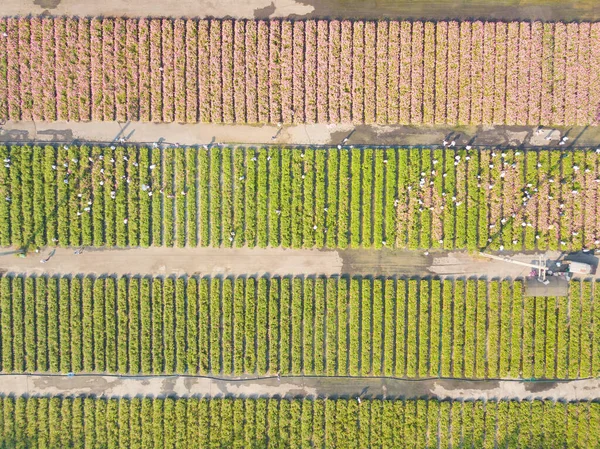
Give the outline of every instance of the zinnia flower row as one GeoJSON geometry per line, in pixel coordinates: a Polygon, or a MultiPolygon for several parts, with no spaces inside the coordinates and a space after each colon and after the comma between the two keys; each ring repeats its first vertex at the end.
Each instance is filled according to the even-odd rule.
{"type": "Polygon", "coordinates": [[[161,122],[290,123],[444,124],[579,125],[596,124],[600,117],[600,23],[572,23],[452,21],[428,22],[391,21],[281,20],[88,19],[84,18],[0,18],[0,120],[135,120],[161,122]]]}

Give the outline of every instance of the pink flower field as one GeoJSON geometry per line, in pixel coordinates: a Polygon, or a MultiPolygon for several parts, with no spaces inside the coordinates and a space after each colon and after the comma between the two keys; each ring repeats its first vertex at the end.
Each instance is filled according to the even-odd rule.
{"type": "Polygon", "coordinates": [[[161,122],[294,123],[463,124],[566,125],[596,125],[600,118],[600,23],[491,22],[355,21],[320,20],[290,21],[146,19],[4,18],[0,20],[0,120],[134,120],[161,122]]]}

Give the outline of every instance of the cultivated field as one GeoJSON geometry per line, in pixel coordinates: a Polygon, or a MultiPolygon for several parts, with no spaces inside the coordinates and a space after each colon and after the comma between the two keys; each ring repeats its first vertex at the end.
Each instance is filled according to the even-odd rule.
{"type": "Polygon", "coordinates": [[[140,19],[9,18],[0,20],[0,33],[5,33],[0,49],[0,119],[19,120],[122,121],[244,123],[330,123],[431,124],[583,125],[596,124],[600,117],[600,23],[484,22],[332,21],[263,21],[140,19]]]}
{"type": "Polygon", "coordinates": [[[359,149],[269,148],[172,148],[157,150],[141,147],[1,147],[0,190],[0,246],[31,247],[48,245],[73,246],[172,246],[257,247],[400,248],[571,250],[596,247],[600,242],[599,184],[600,180],[599,154],[593,150],[420,149],[416,148],[359,149]]]}
{"type": "Polygon", "coordinates": [[[353,400],[221,399],[144,399],[40,398],[22,398],[2,398],[0,405],[4,412],[4,441],[8,444],[30,444],[34,441],[42,447],[95,447],[146,448],[158,444],[168,447],[351,447],[495,447],[593,447],[600,422],[600,404],[591,402],[567,403],[548,401],[457,402],[429,400],[353,400]]]}
{"type": "MultiPolygon", "coordinates": [[[[531,297],[524,294],[534,252],[543,252],[554,270],[563,261],[597,261],[594,251],[600,250],[600,149],[586,131],[600,122],[600,22],[504,21],[463,20],[395,20],[277,19],[283,5],[251,4],[238,17],[254,7],[254,19],[155,18],[67,17],[0,17],[0,128],[3,144],[0,149],[0,313],[0,447],[143,448],[201,447],[222,448],[552,447],[597,448],[600,431],[600,285],[596,272],[569,280],[566,297],[531,297]],[[502,258],[485,266],[478,251],[512,256],[521,263],[504,271],[502,258]],[[432,146],[407,146],[425,132],[432,146]],[[83,128],[105,124],[95,141],[83,128]],[[291,147],[271,145],[279,140],[311,144],[291,147]],[[209,142],[189,147],[175,142],[209,142]],[[58,139],[43,147],[37,139],[58,139]],[[133,133],[141,146],[126,141],[133,133]]],[[[42,0],[35,6],[57,8],[52,1],[42,0]]],[[[377,4],[366,17],[384,14],[377,4]]],[[[348,11],[358,10],[355,0],[348,0],[348,11]]],[[[286,2],[286,14],[301,5],[286,2]]],[[[323,12],[339,0],[327,0],[323,12]]]]}
{"type": "Polygon", "coordinates": [[[169,373],[238,376],[243,374],[357,376],[393,376],[403,378],[550,378],[569,379],[596,376],[600,373],[600,287],[590,282],[571,282],[570,298],[524,298],[522,282],[379,279],[353,278],[258,278],[216,279],[84,278],[4,277],[0,279],[2,372],[46,372],[169,373]]]}

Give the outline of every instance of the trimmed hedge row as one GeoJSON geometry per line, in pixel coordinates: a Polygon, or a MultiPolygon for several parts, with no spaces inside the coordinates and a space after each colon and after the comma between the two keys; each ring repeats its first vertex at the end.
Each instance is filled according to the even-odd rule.
{"type": "Polygon", "coordinates": [[[167,246],[260,247],[377,248],[388,247],[409,248],[546,250],[551,249],[576,250],[600,246],[599,155],[594,151],[423,149],[388,149],[188,148],[155,149],[117,146],[105,147],[68,146],[54,147],[0,146],[0,236],[0,245],[21,247],[62,246],[167,246]]]}
{"type": "Polygon", "coordinates": [[[566,447],[573,448],[595,447],[600,433],[600,404],[596,402],[565,403],[550,401],[523,402],[410,400],[300,399],[158,399],[144,398],[122,399],[7,397],[0,399],[0,442],[5,447],[108,447],[128,449],[155,447],[325,447],[329,448],[366,447],[415,447],[419,448],[476,447],[566,447]]]}
{"type": "Polygon", "coordinates": [[[411,280],[352,278],[284,278],[190,279],[111,278],[1,277],[0,282],[0,322],[1,370],[7,372],[197,373],[236,376],[247,374],[312,374],[316,375],[476,378],[528,378],[571,379],[596,376],[600,373],[600,287],[592,282],[571,282],[569,298],[524,298],[522,282],[411,280]]]}
{"type": "Polygon", "coordinates": [[[0,18],[0,119],[22,120],[121,121],[244,123],[325,123],[434,124],[581,125],[596,124],[600,118],[600,23],[572,23],[452,21],[365,21],[213,20],[34,17],[30,18],[0,18]]]}

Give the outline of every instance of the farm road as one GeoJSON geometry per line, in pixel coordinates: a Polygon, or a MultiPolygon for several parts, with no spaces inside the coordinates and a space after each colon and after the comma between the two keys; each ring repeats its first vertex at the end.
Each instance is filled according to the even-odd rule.
{"type": "Polygon", "coordinates": [[[364,125],[340,124],[285,125],[280,128],[275,125],[249,125],[153,123],[130,122],[123,124],[115,122],[15,122],[9,121],[0,127],[0,143],[71,143],[75,142],[104,143],[117,142],[123,137],[127,142],[150,145],[156,142],[189,146],[217,143],[225,145],[243,144],[252,145],[270,144],[281,145],[338,145],[346,139],[345,145],[383,145],[387,146],[402,145],[428,146],[441,145],[444,139],[455,141],[457,146],[471,145],[500,146],[547,147],[566,148],[558,145],[561,136],[569,136],[567,148],[571,146],[596,146],[600,141],[600,127],[580,127],[545,129],[540,133],[536,133],[537,127],[513,126],[467,126],[456,128],[440,126],[364,125]],[[551,142],[545,137],[552,137],[551,142]]]}
{"type": "MultiPolygon", "coordinates": [[[[51,253],[51,249],[45,249],[38,254],[30,252],[26,258],[17,257],[15,250],[0,253],[0,272],[35,275],[73,275],[77,274],[174,276],[193,275],[230,276],[277,276],[354,275],[377,276],[432,276],[506,278],[515,278],[529,275],[529,268],[489,259],[463,252],[437,252],[425,253],[421,251],[356,249],[350,250],[285,249],[279,248],[180,248],[153,247],[149,248],[114,249],[86,248],[82,254],[74,254],[74,248],[57,248],[47,263],[39,263],[51,253]]],[[[530,254],[511,254],[512,259],[530,263],[537,259],[530,254]]],[[[582,254],[574,259],[594,264],[598,263],[594,256],[582,254]]],[[[556,260],[562,256],[557,252],[547,252],[547,260],[556,260]]],[[[600,275],[596,269],[595,277],[600,280],[600,275]]]]}
{"type": "Polygon", "coordinates": [[[19,396],[69,396],[86,395],[108,397],[130,397],[141,396],[164,397],[188,397],[192,396],[213,397],[310,397],[412,398],[431,397],[442,399],[480,400],[515,399],[519,400],[546,399],[568,401],[595,400],[600,398],[600,379],[573,380],[564,382],[528,381],[501,381],[493,380],[479,381],[440,379],[412,381],[388,378],[310,377],[269,377],[254,379],[215,379],[203,377],[171,376],[139,376],[77,375],[70,377],[63,375],[4,375],[0,376],[0,394],[19,396]]]}
{"type": "Polygon", "coordinates": [[[289,0],[246,0],[242,1],[228,0],[164,0],[160,3],[146,0],[106,0],[99,2],[68,0],[3,0],[2,7],[4,15],[20,15],[39,14],[91,16],[163,16],[167,10],[170,16],[204,17],[266,18],[281,17],[303,18],[310,17],[373,18],[395,17],[425,19],[465,18],[518,19],[559,20],[596,19],[600,18],[600,13],[594,0],[495,0],[491,1],[455,0],[289,0]]]}

